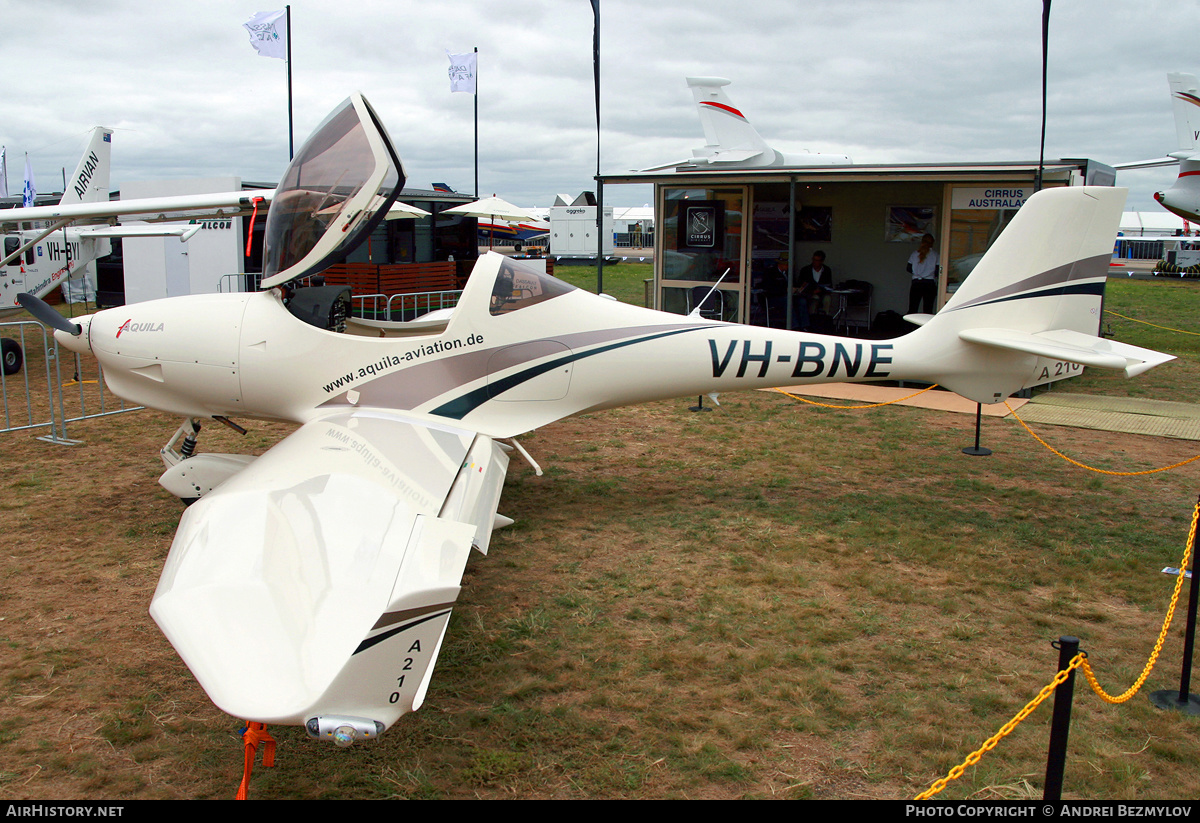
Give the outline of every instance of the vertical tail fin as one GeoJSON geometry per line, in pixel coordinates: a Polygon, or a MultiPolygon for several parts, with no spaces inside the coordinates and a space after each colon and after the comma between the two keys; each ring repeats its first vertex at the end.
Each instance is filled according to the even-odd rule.
{"type": "Polygon", "coordinates": [[[1200,139],[1200,85],[1194,75],[1179,73],[1167,73],[1168,81],[1171,92],[1172,102],[1180,151],[1195,150],[1200,139]]]}
{"type": "Polygon", "coordinates": [[[733,159],[728,153],[736,152],[739,160],[765,155],[767,160],[773,160],[774,150],[769,147],[755,128],[733,104],[722,88],[732,82],[724,78],[707,77],[687,77],[687,82],[692,91],[698,110],[707,145],[701,149],[694,150],[695,156],[714,158],[723,154],[733,159]]]}
{"type": "Polygon", "coordinates": [[[996,323],[1035,333],[1051,329],[1067,329],[1096,335],[1100,321],[1099,312],[1110,260],[1127,190],[1108,187],[1075,187],[1044,190],[1029,198],[939,314],[970,310],[976,325],[996,323]]]}
{"type": "Polygon", "coordinates": [[[923,326],[900,341],[920,353],[928,367],[928,377],[977,402],[995,402],[1019,390],[1076,372],[1078,364],[1120,370],[1130,377],[1173,357],[1098,337],[1108,266],[1127,190],[1107,187],[1066,187],[1041,191],[1030,198],[945,306],[923,326]]]}
{"type": "Polygon", "coordinates": [[[92,131],[91,139],[74,173],[68,180],[66,188],[60,201],[61,205],[105,201],[109,198],[111,141],[112,129],[97,126],[92,131]]]}

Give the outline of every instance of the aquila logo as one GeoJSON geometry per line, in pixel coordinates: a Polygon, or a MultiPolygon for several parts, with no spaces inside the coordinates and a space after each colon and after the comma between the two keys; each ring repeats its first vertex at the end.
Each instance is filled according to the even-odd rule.
{"type": "Polygon", "coordinates": [[[118,329],[115,337],[119,339],[123,332],[137,333],[135,332],[155,332],[164,330],[164,324],[160,322],[156,324],[152,322],[142,322],[134,323],[131,319],[127,319],[118,329]]]}

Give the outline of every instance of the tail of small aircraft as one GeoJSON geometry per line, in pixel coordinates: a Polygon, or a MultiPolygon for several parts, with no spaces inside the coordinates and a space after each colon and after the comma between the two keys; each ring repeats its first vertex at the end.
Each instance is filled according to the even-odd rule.
{"type": "Polygon", "coordinates": [[[724,78],[707,77],[687,77],[687,82],[692,91],[706,140],[705,148],[694,150],[698,158],[707,157],[710,161],[725,162],[756,160],[755,165],[775,165],[778,153],[768,145],[748,119],[734,106],[723,88],[732,82],[724,78]]]}
{"type": "Polygon", "coordinates": [[[1180,151],[1194,151],[1200,141],[1200,86],[1195,75],[1180,73],[1167,73],[1168,81],[1170,89],[1180,151]]]}
{"type": "Polygon", "coordinates": [[[687,82],[692,91],[706,140],[705,146],[692,150],[693,157],[643,169],[649,171],[680,167],[708,166],[726,168],[761,168],[766,167],[843,165],[853,163],[848,156],[805,152],[797,156],[787,156],[768,145],[756,129],[740,110],[736,108],[723,90],[731,80],[715,77],[686,77],[687,82]]]}
{"type": "Polygon", "coordinates": [[[1045,190],[1031,197],[944,307],[921,328],[896,342],[923,362],[928,378],[978,402],[996,402],[1018,391],[1077,371],[1079,365],[1123,370],[1128,378],[1173,358],[1168,355],[1098,337],[1105,283],[1127,190],[1107,187],[1070,187],[1045,190]]]}
{"type": "Polygon", "coordinates": [[[109,197],[111,143],[112,129],[98,126],[93,129],[91,139],[74,173],[69,179],[63,195],[60,201],[60,205],[107,201],[109,197]]]}

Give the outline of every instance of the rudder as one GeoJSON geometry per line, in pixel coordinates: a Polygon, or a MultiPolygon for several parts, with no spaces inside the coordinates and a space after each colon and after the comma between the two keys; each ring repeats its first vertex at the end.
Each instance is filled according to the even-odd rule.
{"type": "Polygon", "coordinates": [[[93,129],[89,144],[68,184],[60,201],[61,205],[105,201],[109,199],[110,164],[112,130],[98,125],[93,129]]]}

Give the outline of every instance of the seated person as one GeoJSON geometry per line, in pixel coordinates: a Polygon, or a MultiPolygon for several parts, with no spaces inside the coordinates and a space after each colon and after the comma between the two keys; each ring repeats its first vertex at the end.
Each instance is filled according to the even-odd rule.
{"type": "Polygon", "coordinates": [[[831,268],[825,265],[826,252],[819,250],[813,253],[812,263],[801,268],[794,278],[793,285],[793,318],[797,329],[806,331],[811,325],[811,316],[818,313],[828,315],[831,301],[830,289],[832,288],[833,276],[831,268]]]}
{"type": "Polygon", "coordinates": [[[776,261],[752,277],[752,312],[757,320],[752,320],[753,324],[781,327],[786,317],[788,254],[783,252],[776,261]]]}

